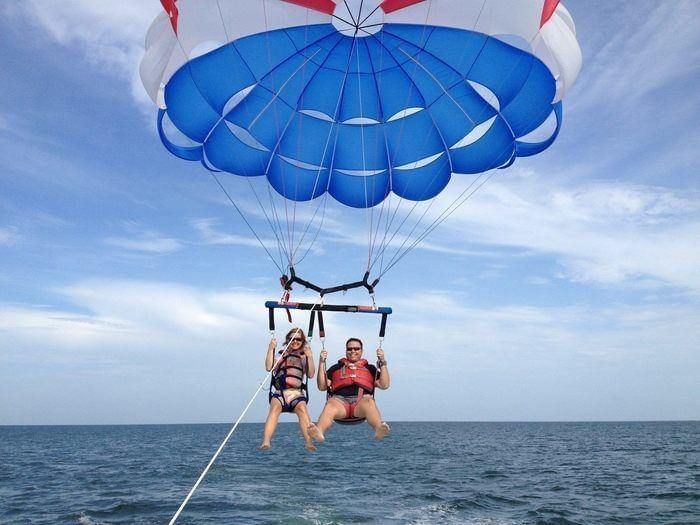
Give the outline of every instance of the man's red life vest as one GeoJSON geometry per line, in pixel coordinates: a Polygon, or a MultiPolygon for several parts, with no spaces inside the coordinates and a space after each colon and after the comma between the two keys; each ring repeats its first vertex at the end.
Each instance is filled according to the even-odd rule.
{"type": "Polygon", "coordinates": [[[362,359],[355,363],[351,363],[345,357],[337,363],[341,366],[333,372],[331,378],[331,385],[333,392],[343,388],[355,385],[368,392],[372,392],[375,387],[375,377],[367,367],[367,360],[362,359]]]}

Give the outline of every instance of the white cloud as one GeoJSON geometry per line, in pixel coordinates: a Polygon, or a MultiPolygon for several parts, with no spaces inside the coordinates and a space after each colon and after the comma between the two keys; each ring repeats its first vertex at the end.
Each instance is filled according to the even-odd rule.
{"type": "Polygon", "coordinates": [[[19,235],[17,229],[13,227],[0,227],[0,246],[8,246],[13,244],[19,239],[19,235]]]}
{"type": "Polygon", "coordinates": [[[126,221],[121,225],[127,234],[124,236],[113,236],[105,238],[103,242],[108,245],[130,251],[146,253],[147,254],[166,254],[181,250],[184,245],[182,241],[178,239],[164,235],[156,231],[144,227],[140,224],[134,221],[126,221]]]}
{"type": "MultiPolygon", "coordinates": [[[[594,56],[586,57],[584,80],[570,99],[571,107],[576,109],[603,104],[632,109],[638,108],[642,98],[676,82],[696,70],[700,59],[700,35],[691,21],[698,18],[698,3],[693,0],[682,0],[674,2],[623,2],[616,6],[621,12],[607,20],[609,27],[602,28],[598,36],[603,39],[594,56]]],[[[596,35],[580,35],[581,39],[594,42],[596,35]]]]}
{"type": "Polygon", "coordinates": [[[143,48],[146,31],[161,8],[158,2],[145,2],[137,0],[127,0],[120,2],[97,2],[90,0],[68,0],[62,1],[59,9],[43,0],[28,0],[21,5],[25,12],[57,42],[64,45],[77,43],[83,47],[85,58],[123,78],[130,83],[132,96],[145,107],[151,108],[152,104],[146,95],[138,77],[138,65],[143,54],[143,48]]]}
{"type": "MultiPolygon", "coordinates": [[[[384,345],[393,371],[393,389],[381,393],[381,404],[391,419],[567,419],[696,415],[697,406],[683,386],[665,391],[646,405],[632,402],[670,374],[685,381],[697,370],[700,315],[693,305],[543,308],[513,305],[477,309],[448,292],[416,290],[413,296],[384,297],[395,308],[384,345]],[[602,376],[615,379],[596,387],[616,400],[616,411],[598,406],[600,392],[590,389],[602,376]],[[463,400],[441,411],[434,404],[437,397],[463,400]]],[[[230,420],[252,395],[264,374],[262,363],[267,337],[264,297],[245,290],[202,290],[167,282],[86,280],[56,291],[71,307],[0,305],[0,346],[4,370],[25,369],[19,386],[43,401],[43,383],[81,380],[81,390],[91,391],[90,405],[117,407],[124,421],[230,420]],[[139,400],[147,390],[150,401],[146,407],[139,400]]],[[[365,340],[366,357],[373,358],[379,316],[330,314],[326,316],[327,343],[331,360],[340,356],[344,338],[357,334],[365,340]]],[[[42,422],[42,405],[35,401],[30,413],[13,416],[14,420],[42,422]]],[[[250,419],[263,419],[267,404],[259,400],[250,419]]],[[[65,394],[51,386],[46,403],[63,400],[65,394]]],[[[323,395],[313,390],[314,415],[320,410],[323,395]]],[[[308,315],[293,311],[295,323],[304,326],[308,315]]],[[[281,313],[278,317],[278,336],[289,327],[281,313]]],[[[115,421],[93,409],[95,422],[115,421]]],[[[53,422],[76,421],[72,410],[53,422]]]]}
{"type": "Polygon", "coordinates": [[[554,185],[551,180],[546,182],[537,177],[508,178],[498,182],[493,181],[446,222],[442,238],[447,232],[451,239],[514,247],[534,253],[555,256],[565,269],[565,274],[574,280],[613,284],[644,278],[700,292],[700,252],[696,241],[700,236],[700,198],[694,194],[685,194],[664,188],[621,183],[592,182],[571,187],[554,185]]]}
{"type": "Polygon", "coordinates": [[[1,306],[0,331],[4,340],[0,345],[13,355],[25,359],[33,360],[32,352],[80,360],[82,356],[71,354],[74,349],[89,350],[96,354],[104,353],[114,360],[122,352],[121,361],[129,361],[134,353],[148,348],[150,354],[161,359],[169,353],[196,347],[206,340],[213,344],[224,342],[243,342],[248,331],[258,323],[264,300],[260,296],[244,291],[202,291],[190,287],[168,283],[109,280],[89,280],[56,290],[59,296],[71,304],[71,308],[58,308],[9,305],[1,306]]]}
{"type": "MultiPolygon", "coordinates": [[[[191,221],[193,227],[205,244],[222,245],[235,245],[255,247],[260,247],[260,243],[251,233],[250,236],[245,236],[223,232],[217,229],[219,221],[213,218],[198,218],[191,221]]],[[[277,248],[277,244],[275,240],[261,238],[261,242],[268,250],[277,248]]]]}
{"type": "Polygon", "coordinates": [[[162,237],[155,234],[144,234],[139,238],[109,237],[104,240],[105,244],[127,250],[132,251],[156,254],[163,254],[175,252],[182,248],[182,243],[177,239],[166,237],[162,237]]]}

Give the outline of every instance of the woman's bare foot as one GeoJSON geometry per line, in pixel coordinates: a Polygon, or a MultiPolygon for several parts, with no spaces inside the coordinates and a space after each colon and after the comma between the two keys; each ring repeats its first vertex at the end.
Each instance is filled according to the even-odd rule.
{"type": "Polygon", "coordinates": [[[271,446],[270,443],[263,443],[259,446],[259,450],[263,451],[268,450],[272,447],[271,446]]]}
{"type": "Polygon", "coordinates": [[[387,436],[390,432],[390,428],[387,422],[382,422],[376,430],[375,432],[375,436],[374,436],[376,440],[380,440],[387,436]]]}
{"type": "Polygon", "coordinates": [[[319,443],[323,443],[325,440],[325,438],[321,430],[313,423],[309,425],[308,429],[308,433],[311,438],[319,443]]]}
{"type": "Polygon", "coordinates": [[[309,440],[305,445],[305,449],[310,452],[316,452],[317,450],[316,446],[315,446],[311,440],[309,440]]]}

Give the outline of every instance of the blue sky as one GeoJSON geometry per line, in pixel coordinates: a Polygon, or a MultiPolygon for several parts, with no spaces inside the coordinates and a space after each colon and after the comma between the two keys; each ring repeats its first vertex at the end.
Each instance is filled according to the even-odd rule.
{"type": "MultiPolygon", "coordinates": [[[[511,169],[501,172],[383,279],[377,301],[395,308],[385,346],[395,384],[379,398],[387,420],[544,420],[697,419],[700,415],[700,187],[698,183],[700,136],[700,32],[692,22],[700,16],[699,2],[571,0],[566,3],[576,22],[585,67],[565,102],[564,129],[555,145],[539,157],[519,160],[511,169]]],[[[263,360],[268,336],[264,300],[279,298],[278,275],[209,176],[198,165],[176,160],[165,151],[155,134],[154,111],[136,75],[146,28],[159,10],[159,2],[67,0],[58,9],[41,0],[0,4],[0,381],[0,424],[212,422],[234,420],[264,377],[263,360]]],[[[362,219],[336,209],[329,214],[328,231],[303,266],[304,273],[324,284],[356,278],[362,273],[362,219]]],[[[377,342],[374,316],[328,316],[328,345],[332,356],[339,356],[345,337],[358,334],[370,352],[377,342]]],[[[262,421],[267,409],[266,394],[259,396],[247,420],[262,421]]],[[[323,396],[312,392],[311,414],[319,414],[323,396]]],[[[242,205],[257,221],[249,194],[240,193],[242,205]]],[[[340,299],[366,303],[359,292],[340,299]]],[[[297,290],[294,297],[314,300],[313,295],[297,290]]],[[[227,186],[238,193],[240,181],[227,181],[227,186]]]]}

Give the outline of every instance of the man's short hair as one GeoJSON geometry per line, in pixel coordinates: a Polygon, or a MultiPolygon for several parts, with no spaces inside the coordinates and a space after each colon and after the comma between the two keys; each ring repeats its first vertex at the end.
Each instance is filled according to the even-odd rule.
{"type": "Polygon", "coordinates": [[[345,346],[347,347],[350,342],[355,341],[359,343],[361,348],[363,349],[363,344],[361,340],[359,338],[351,337],[346,342],[345,346]]]}

